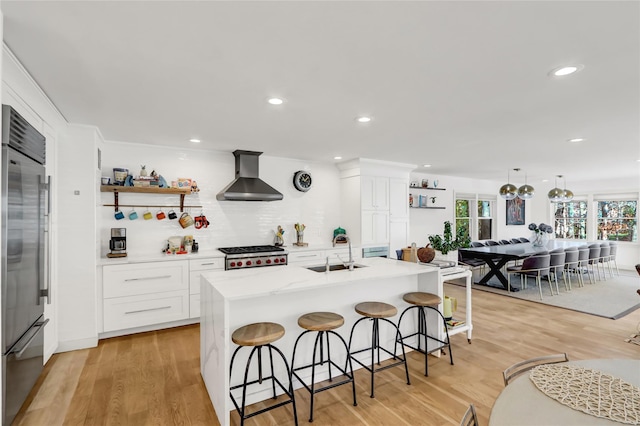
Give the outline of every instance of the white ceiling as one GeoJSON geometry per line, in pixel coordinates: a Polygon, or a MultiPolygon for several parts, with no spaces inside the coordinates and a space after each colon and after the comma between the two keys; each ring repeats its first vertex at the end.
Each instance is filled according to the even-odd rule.
{"type": "Polygon", "coordinates": [[[327,161],[338,155],[346,159],[361,157],[432,166],[428,173],[504,181],[509,168],[519,167],[528,173],[530,184],[564,173],[568,183],[601,179],[640,183],[640,3],[636,1],[527,1],[415,2],[385,1],[262,2],[113,1],[109,2],[1,1],[5,42],[70,122],[97,125],[108,140],[191,147],[190,137],[203,139],[198,148],[228,151],[239,149],[265,151],[265,155],[327,161]],[[549,70],[567,64],[584,64],[584,71],[565,78],[549,78],[549,70]],[[276,108],[265,101],[274,95],[287,100],[276,108]],[[354,120],[358,115],[372,115],[373,122],[363,125],[354,120]],[[588,139],[578,145],[566,142],[575,136],[588,139]]]}

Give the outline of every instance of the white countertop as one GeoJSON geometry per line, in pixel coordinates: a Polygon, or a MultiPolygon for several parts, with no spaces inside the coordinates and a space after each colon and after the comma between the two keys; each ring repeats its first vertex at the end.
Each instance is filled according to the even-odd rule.
{"type": "Polygon", "coordinates": [[[128,255],[127,257],[119,258],[108,258],[104,257],[99,259],[98,264],[102,266],[107,265],[113,265],[148,262],[159,262],[170,261],[187,260],[209,258],[223,258],[226,256],[215,248],[214,250],[201,250],[195,253],[169,255],[164,253],[140,255],[128,255]]]}
{"type": "MultiPolygon", "coordinates": [[[[288,252],[291,253],[310,251],[320,250],[341,249],[348,249],[348,244],[338,244],[334,247],[330,241],[325,243],[310,243],[306,246],[297,246],[292,244],[288,244],[282,247],[288,252]]],[[[352,245],[352,251],[360,248],[352,245]]]]}
{"type": "Polygon", "coordinates": [[[334,271],[328,273],[312,271],[304,267],[292,265],[273,267],[254,268],[226,271],[215,271],[201,274],[210,283],[228,300],[232,300],[264,296],[286,292],[292,292],[312,289],[318,287],[334,286],[361,280],[375,280],[394,277],[415,275],[428,272],[438,273],[438,268],[382,258],[369,258],[356,260],[356,264],[365,266],[351,271],[346,270],[334,271]]]}

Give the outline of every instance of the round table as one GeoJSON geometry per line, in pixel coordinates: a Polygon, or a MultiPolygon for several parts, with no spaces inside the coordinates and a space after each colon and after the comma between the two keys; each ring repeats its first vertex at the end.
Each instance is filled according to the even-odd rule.
{"type": "MultiPolygon", "coordinates": [[[[526,372],[514,380],[500,393],[493,406],[489,422],[490,426],[544,426],[559,425],[565,426],[574,425],[619,425],[620,423],[597,417],[575,410],[564,405],[547,396],[535,386],[529,377],[529,372],[526,372]]],[[[594,369],[619,378],[635,386],[640,387],[640,360],[626,359],[594,359],[592,360],[572,361],[568,364],[594,369]]]]}

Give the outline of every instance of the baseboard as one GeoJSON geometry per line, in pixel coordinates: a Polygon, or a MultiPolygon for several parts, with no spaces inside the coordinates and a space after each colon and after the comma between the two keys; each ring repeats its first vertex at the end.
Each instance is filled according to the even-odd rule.
{"type": "Polygon", "coordinates": [[[102,339],[121,336],[163,329],[182,326],[186,325],[195,324],[200,322],[200,318],[191,318],[189,319],[175,321],[164,323],[132,328],[101,333],[99,334],[98,338],[102,339]]]}
{"type": "Polygon", "coordinates": [[[90,348],[97,347],[98,343],[98,337],[96,336],[94,337],[68,341],[59,341],[57,349],[55,352],[58,353],[90,348]]]}

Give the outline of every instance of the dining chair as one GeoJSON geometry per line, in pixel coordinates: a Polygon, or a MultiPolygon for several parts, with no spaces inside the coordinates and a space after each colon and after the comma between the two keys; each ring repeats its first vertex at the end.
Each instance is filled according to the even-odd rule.
{"type": "Polygon", "coordinates": [[[501,245],[497,242],[492,240],[488,240],[486,243],[487,246],[496,246],[501,245]]]}
{"type": "Polygon", "coordinates": [[[470,267],[473,275],[475,268],[479,268],[481,274],[484,274],[484,271],[486,264],[484,260],[476,258],[462,251],[458,251],[458,263],[470,267]]]}
{"type": "Polygon", "coordinates": [[[579,271],[579,253],[577,247],[571,247],[566,249],[565,250],[565,261],[563,275],[568,278],[568,282],[569,290],[573,289],[572,288],[571,274],[574,273],[578,278],[578,285],[581,287],[585,286],[582,281],[582,275],[579,271]]]}
{"type": "Polygon", "coordinates": [[[594,243],[589,245],[588,244],[589,252],[589,259],[588,264],[590,268],[594,281],[595,279],[595,269],[598,273],[598,279],[601,279],[600,275],[599,262],[601,248],[599,243],[594,243]]]}
{"type": "Polygon", "coordinates": [[[610,257],[610,246],[608,241],[600,243],[600,253],[599,262],[602,266],[603,273],[603,277],[606,281],[606,277],[605,262],[609,270],[610,275],[613,279],[613,273],[611,268],[610,257]]]}
{"type": "Polygon", "coordinates": [[[617,254],[617,242],[615,241],[611,241],[609,242],[610,248],[610,259],[613,263],[615,267],[616,271],[616,275],[620,276],[619,275],[619,270],[617,264],[616,258],[617,254]]]}
{"type": "MultiPolygon", "coordinates": [[[[510,278],[512,274],[520,274],[521,282],[521,289],[526,288],[526,284],[528,277],[535,277],[536,283],[539,289],[541,301],[543,299],[541,287],[541,281],[542,277],[548,277],[549,273],[550,261],[551,256],[547,253],[542,255],[536,255],[525,258],[522,264],[517,266],[512,266],[507,268],[508,282],[508,290],[510,293],[510,278]]],[[[553,294],[553,289],[551,285],[551,280],[549,280],[549,285],[552,296],[553,294]]]]}
{"type": "Polygon", "coordinates": [[[519,244],[523,242],[518,238],[512,238],[511,241],[512,244],[519,244]]]}
{"type": "Polygon", "coordinates": [[[486,245],[483,243],[478,241],[474,241],[472,242],[471,243],[471,247],[483,247],[486,245]]]}
{"type": "Polygon", "coordinates": [[[509,384],[511,380],[517,377],[523,373],[532,369],[539,365],[560,363],[570,361],[566,353],[559,353],[557,354],[547,355],[528,359],[512,365],[503,371],[503,376],[505,387],[509,384]]]}
{"type": "Polygon", "coordinates": [[[510,245],[511,243],[511,241],[503,239],[499,241],[499,244],[504,245],[510,245]]]}
{"type": "Polygon", "coordinates": [[[557,277],[559,272],[563,272],[563,279],[566,291],[570,290],[569,289],[564,273],[564,269],[566,254],[563,248],[559,248],[553,250],[549,252],[550,258],[550,272],[547,277],[549,281],[553,278],[556,288],[556,292],[559,296],[558,280],[557,277]]]}
{"type": "Polygon", "coordinates": [[[470,404],[470,405],[461,420],[460,425],[461,426],[479,426],[477,415],[474,404],[470,404]]]}
{"type": "Polygon", "coordinates": [[[525,243],[531,242],[526,238],[519,238],[520,242],[525,243]]]}
{"type": "MultiPolygon", "coordinates": [[[[579,262],[578,273],[580,274],[581,278],[585,272],[588,276],[590,283],[593,283],[592,277],[590,273],[588,268],[589,260],[589,254],[590,250],[587,245],[582,246],[578,247],[579,257],[579,262]]],[[[582,283],[584,283],[584,279],[582,277],[582,283]]]]}

